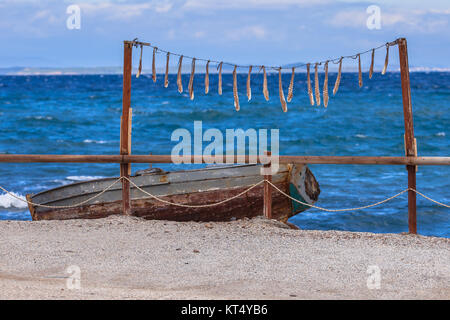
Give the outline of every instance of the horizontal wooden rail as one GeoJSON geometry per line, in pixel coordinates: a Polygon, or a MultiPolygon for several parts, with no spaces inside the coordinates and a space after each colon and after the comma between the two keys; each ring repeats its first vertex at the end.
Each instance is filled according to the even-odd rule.
{"type": "MultiPolygon", "coordinates": [[[[170,155],[55,155],[47,154],[43,155],[35,154],[0,154],[0,162],[19,163],[43,163],[47,162],[60,163],[172,163],[172,159],[170,155]]],[[[411,156],[393,157],[363,156],[279,156],[279,163],[330,164],[391,165],[450,165],[450,157],[415,157],[411,156]]],[[[233,163],[249,163],[249,156],[245,156],[244,162],[234,155],[233,163]]],[[[190,156],[193,164],[195,159],[198,162],[203,161],[202,156],[190,156]]],[[[264,159],[257,158],[259,163],[264,159]]],[[[222,158],[226,163],[226,156],[222,158]]]]}

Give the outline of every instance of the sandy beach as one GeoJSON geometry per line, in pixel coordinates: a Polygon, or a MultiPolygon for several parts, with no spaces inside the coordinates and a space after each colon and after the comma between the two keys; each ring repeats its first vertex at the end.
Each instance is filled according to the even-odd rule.
{"type": "Polygon", "coordinates": [[[117,216],[96,220],[44,221],[37,222],[21,221],[0,221],[0,299],[450,299],[450,239],[397,234],[380,234],[327,231],[292,230],[281,223],[260,218],[218,223],[151,221],[133,218],[117,216]],[[380,271],[380,289],[368,289],[369,266],[377,266],[380,271]],[[80,289],[69,288],[66,282],[74,283],[66,269],[70,266],[80,267],[80,289]]]}

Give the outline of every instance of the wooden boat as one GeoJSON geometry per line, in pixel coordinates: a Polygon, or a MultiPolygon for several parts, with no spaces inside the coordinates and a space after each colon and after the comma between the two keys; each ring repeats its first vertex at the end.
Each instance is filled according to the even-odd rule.
{"type": "MultiPolygon", "coordinates": [[[[143,170],[130,178],[138,186],[149,193],[172,203],[195,205],[201,205],[218,202],[237,195],[263,179],[260,173],[261,165],[235,165],[231,166],[217,166],[195,170],[165,172],[160,169],[143,170]]],[[[235,218],[252,217],[263,214],[263,184],[260,184],[245,194],[225,203],[209,207],[193,208],[181,207],[161,202],[148,196],[132,185],[130,191],[132,215],[149,219],[157,219],[181,221],[225,221],[235,218]]],[[[56,209],[30,205],[29,209],[33,220],[71,219],[84,218],[100,218],[116,214],[122,214],[121,196],[122,192],[122,186],[120,182],[100,196],[79,207],[56,209]]],[[[110,186],[118,178],[105,178],[69,184],[32,195],[27,195],[27,199],[31,202],[50,206],[69,206],[85,201],[110,186]]],[[[278,173],[272,176],[272,181],[276,186],[296,199],[311,204],[317,201],[320,191],[319,186],[314,176],[306,165],[281,165],[278,173]]],[[[273,189],[272,195],[273,211],[273,218],[278,220],[285,221],[290,217],[309,208],[309,207],[293,201],[273,189]]]]}

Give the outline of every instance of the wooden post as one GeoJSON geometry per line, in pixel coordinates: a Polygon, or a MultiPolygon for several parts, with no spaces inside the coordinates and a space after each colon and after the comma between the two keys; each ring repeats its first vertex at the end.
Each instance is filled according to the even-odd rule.
{"type": "MultiPolygon", "coordinates": [[[[132,109],[130,106],[129,113],[128,131],[128,154],[130,154],[132,153],[131,149],[132,143],[131,145],[132,129],[132,109]]],[[[130,177],[131,174],[131,164],[128,164],[128,172],[127,172],[130,177]]]]}
{"type": "MultiPolygon", "coordinates": [[[[123,76],[123,107],[121,121],[120,144],[120,155],[128,155],[130,151],[130,137],[131,133],[130,122],[131,87],[132,65],[132,50],[133,44],[127,41],[124,41],[124,53],[123,76]]],[[[124,215],[131,215],[130,196],[130,184],[128,180],[122,180],[122,207],[124,215]]],[[[130,163],[121,163],[120,168],[120,173],[121,177],[129,178],[130,163]]]]}
{"type": "MultiPolygon", "coordinates": [[[[416,151],[414,134],[413,119],[410,86],[409,69],[407,47],[407,42],[405,38],[398,39],[400,67],[403,104],[405,135],[405,144],[406,156],[417,156],[416,151]]],[[[410,190],[408,193],[408,221],[409,233],[416,234],[417,232],[416,207],[416,193],[410,190]]],[[[416,189],[416,167],[411,165],[407,165],[408,177],[408,187],[411,188],[416,189]]]]}
{"type": "MultiPolygon", "coordinates": [[[[263,209],[264,215],[267,219],[272,219],[272,201],[271,186],[266,180],[264,183],[264,192],[263,197],[264,205],[263,209]]],[[[271,183],[272,179],[272,175],[264,175],[264,179],[270,181],[271,183]]],[[[267,164],[266,163],[263,167],[271,169],[271,163],[267,164]]],[[[266,153],[267,156],[271,156],[271,152],[270,151],[266,153]]]]}

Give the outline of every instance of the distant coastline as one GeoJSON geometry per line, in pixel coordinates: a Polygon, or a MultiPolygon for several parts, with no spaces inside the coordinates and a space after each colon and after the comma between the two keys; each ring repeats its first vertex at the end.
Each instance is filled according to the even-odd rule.
{"type": "MultiPolygon", "coordinates": [[[[39,76],[74,75],[121,75],[123,71],[121,67],[99,67],[85,68],[81,67],[67,68],[55,68],[47,67],[43,68],[33,67],[10,67],[8,68],[0,68],[0,75],[5,76],[30,76],[35,75],[39,76]]],[[[450,72],[450,68],[426,67],[410,67],[410,72],[450,72]]],[[[347,67],[341,71],[347,73],[353,73],[358,72],[357,68],[347,67]]],[[[399,67],[394,65],[389,67],[387,72],[399,72],[399,67]]],[[[190,64],[187,64],[182,71],[183,74],[190,73],[190,64]]],[[[196,74],[204,74],[204,66],[198,66],[196,74]]],[[[177,70],[175,66],[169,69],[169,74],[176,74],[177,70]]],[[[298,73],[306,72],[305,67],[299,67],[295,70],[298,73]]],[[[231,73],[233,68],[225,68],[224,66],[223,73],[231,73]]],[[[215,67],[211,66],[209,70],[210,73],[218,73],[215,67]]],[[[142,73],[145,74],[151,74],[151,69],[144,69],[142,73]]],[[[162,74],[165,72],[163,68],[157,68],[157,73],[162,74]]],[[[241,69],[239,73],[247,73],[247,70],[241,69]]],[[[282,71],[290,74],[290,69],[282,71]]],[[[375,68],[375,71],[381,71],[381,67],[379,68],[375,68]]],[[[336,72],[336,70],[330,68],[330,72],[336,72]]],[[[133,74],[137,73],[137,69],[133,69],[133,74]]],[[[323,70],[318,70],[322,73],[323,73],[323,70]]]]}

